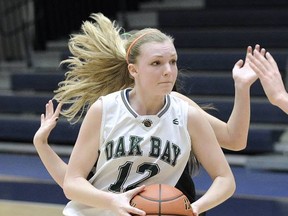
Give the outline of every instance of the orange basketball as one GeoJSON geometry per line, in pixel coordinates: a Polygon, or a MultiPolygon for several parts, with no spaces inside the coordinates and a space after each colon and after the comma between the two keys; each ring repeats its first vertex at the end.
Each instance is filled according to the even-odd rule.
{"type": "Polygon", "coordinates": [[[190,203],[187,197],[178,189],[172,186],[164,184],[154,184],[145,187],[144,191],[136,195],[131,201],[131,205],[146,212],[146,216],[173,216],[193,216],[193,215],[190,203]]]}

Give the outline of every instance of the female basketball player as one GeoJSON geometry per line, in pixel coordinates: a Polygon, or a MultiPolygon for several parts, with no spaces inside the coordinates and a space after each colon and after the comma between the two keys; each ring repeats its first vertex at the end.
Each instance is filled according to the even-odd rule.
{"type": "MultiPolygon", "coordinates": [[[[150,36],[153,36],[154,31],[157,32],[156,29],[142,36],[143,34],[140,34],[139,38],[135,36],[133,41],[133,37],[130,38],[130,45],[132,44],[132,46],[128,46],[129,42],[128,42],[127,47],[130,48],[128,59],[126,59],[128,62],[130,76],[133,77],[135,81],[135,87],[132,90],[127,90],[125,91],[126,93],[122,93],[121,97],[123,101],[127,101],[125,103],[129,109],[128,110],[132,111],[138,118],[138,114],[141,114],[142,111],[145,114],[148,110],[142,110],[142,106],[145,107],[149,105],[147,104],[140,104],[139,101],[145,99],[147,94],[149,95],[146,91],[150,89],[147,89],[150,85],[148,84],[153,83],[154,78],[146,78],[146,82],[144,77],[145,85],[139,80],[143,79],[143,72],[139,73],[139,71],[144,71],[143,68],[146,68],[147,65],[140,67],[142,63],[139,62],[145,62],[144,60],[148,58],[152,54],[143,56],[142,52],[154,50],[150,48],[153,48],[155,45],[158,50],[166,50],[168,53],[173,50],[174,53],[174,47],[171,39],[168,40],[167,38],[165,39],[164,42],[158,42],[154,44],[154,42],[149,42],[150,36]],[[140,47],[141,52],[139,53],[136,52],[136,55],[140,55],[136,58],[136,60],[130,57],[133,57],[133,49],[140,47]],[[138,96],[142,94],[135,94],[135,92],[142,92],[145,91],[145,94],[140,97],[139,99],[138,96]],[[140,91],[137,91],[135,89],[136,87],[140,89],[140,91]],[[144,43],[140,41],[146,39],[147,41],[144,41],[144,43]],[[141,84],[136,85],[136,81],[141,84]],[[143,46],[145,48],[144,51],[142,51],[143,46]],[[138,114],[135,111],[139,110],[138,114]],[[145,43],[149,44],[147,45],[145,43]],[[139,70],[139,67],[141,70],[139,70]]],[[[47,144],[47,139],[50,132],[56,124],[55,120],[57,119],[60,111],[60,106],[58,106],[57,110],[54,112],[51,100],[46,107],[46,116],[43,115],[41,116],[41,126],[34,137],[34,143],[41,158],[48,170],[52,176],[61,187],[63,185],[63,179],[66,172],[66,164],[53,152],[48,145],[43,145],[43,143],[47,144]],[[55,158],[51,160],[51,156],[55,158]],[[55,164],[57,164],[57,169],[55,164]]],[[[236,97],[235,102],[240,100],[241,97],[242,102],[235,103],[235,106],[230,119],[230,125],[236,123],[234,120],[237,119],[237,116],[233,116],[233,113],[242,112],[243,109],[239,109],[239,107],[243,106],[245,118],[240,118],[238,123],[236,124],[238,127],[242,127],[248,131],[249,126],[249,89],[250,89],[251,84],[255,81],[255,74],[253,74],[252,70],[245,64],[244,67],[241,68],[243,62],[240,61],[235,66],[233,71],[233,75],[235,81],[235,87],[236,87],[236,97]],[[248,117],[247,117],[248,112],[248,117]]],[[[81,158],[87,154],[93,152],[88,150],[88,153],[87,153],[88,145],[87,148],[78,147],[84,144],[80,144],[83,143],[83,133],[85,135],[89,133],[89,127],[87,125],[98,123],[98,127],[100,124],[101,117],[99,116],[98,122],[97,119],[93,118],[93,122],[89,116],[94,116],[95,114],[96,116],[100,114],[97,114],[98,109],[102,111],[102,106],[101,105],[103,99],[105,101],[105,96],[96,102],[97,105],[93,105],[92,108],[90,108],[85,118],[81,127],[79,137],[76,143],[75,149],[74,147],[73,153],[71,157],[70,165],[68,166],[68,170],[66,175],[68,180],[66,182],[73,182],[73,185],[75,182],[74,181],[73,175],[71,175],[71,172],[73,174],[74,170],[70,168],[70,172],[69,172],[69,167],[75,167],[78,168],[80,172],[76,174],[81,176],[81,182],[84,182],[85,186],[83,189],[86,190],[88,193],[91,194],[90,190],[87,190],[89,188],[92,189],[91,184],[88,186],[84,177],[88,174],[81,169],[79,169],[79,164],[75,165],[75,155],[77,154],[79,158],[78,152],[79,148],[81,152],[83,151],[83,154],[80,154],[81,158]],[[87,130],[82,128],[87,128],[87,130]],[[94,113],[93,110],[96,112],[94,113]],[[73,181],[70,181],[72,179],[73,181]]],[[[223,147],[230,148],[230,149],[240,149],[245,147],[246,144],[247,134],[245,134],[245,130],[243,134],[243,130],[241,131],[242,133],[239,133],[239,131],[236,130],[234,135],[234,133],[231,134],[228,133],[228,131],[222,132],[223,130],[219,130],[224,128],[227,129],[226,124],[214,118],[215,117],[209,116],[207,113],[204,112],[204,115],[207,117],[215,132],[219,141],[222,141],[221,143],[223,147]],[[240,137],[241,142],[239,143],[243,144],[242,146],[239,147],[236,144],[234,148],[233,145],[229,144],[230,139],[226,137],[231,137],[237,134],[240,134],[240,137]]],[[[95,44],[87,44],[85,46],[81,47],[84,44],[73,46],[73,43],[71,43],[72,46],[72,53],[80,58],[79,59],[70,60],[70,63],[72,63],[74,67],[74,71],[80,72],[81,67],[82,69],[82,75],[85,77],[84,71],[87,70],[89,62],[91,67],[91,64],[93,63],[92,58],[90,60],[88,54],[89,54],[89,49],[96,49],[93,47],[95,44]],[[81,59],[88,59],[89,61],[81,62],[81,59]],[[86,52],[83,52],[86,49],[86,52]]],[[[214,193],[214,186],[213,186],[211,191],[209,190],[208,195],[207,194],[202,198],[191,205],[194,205],[195,214],[218,204],[218,202],[222,202],[221,200],[216,201],[211,197],[209,198],[209,193],[214,193]],[[201,204],[201,199],[204,199],[204,206],[206,207],[201,207],[198,209],[196,204],[200,202],[200,206],[203,205],[201,204]],[[208,205],[207,207],[205,203],[205,196],[208,196],[208,201],[210,201],[211,206],[208,205]],[[212,198],[212,201],[209,199],[212,198]]],[[[75,198],[77,200],[79,197],[81,200],[78,201],[83,202],[87,202],[88,206],[94,206],[95,203],[89,203],[91,199],[87,200],[85,192],[83,196],[81,195],[83,191],[80,190],[81,192],[79,195],[78,192],[80,191],[74,191],[74,187],[64,187],[69,190],[66,190],[69,197],[71,196],[73,200],[75,198]]],[[[64,97],[67,96],[67,91],[69,95],[69,85],[72,86],[71,83],[68,82],[73,82],[73,80],[64,82],[64,84],[67,84],[62,86],[62,89],[60,88],[58,92],[59,100],[63,102],[67,102],[67,98],[64,97]]],[[[121,148],[119,147],[124,145],[122,139],[119,138],[118,140],[118,146],[120,149],[115,152],[114,150],[112,151],[112,147],[108,145],[106,149],[106,159],[116,155],[126,154],[128,153],[122,152],[120,151],[121,148]],[[121,145],[119,143],[122,143],[121,145]]],[[[95,36],[92,33],[91,29],[94,29],[94,27],[86,23],[86,27],[84,26],[85,33],[87,37],[85,38],[83,37],[84,35],[75,36],[74,38],[75,42],[77,41],[77,38],[83,37],[85,39],[85,44],[87,42],[87,38],[95,36]]],[[[153,91],[151,93],[152,87],[150,91],[150,94],[158,98],[162,98],[162,100],[159,100],[163,102],[160,105],[157,105],[158,109],[161,108],[167,102],[164,103],[163,96],[164,98],[168,96],[165,96],[166,94],[163,93],[163,90],[161,90],[162,93],[155,92],[153,91]],[[154,95],[156,93],[157,95],[154,95]]],[[[169,65],[171,65],[171,68],[173,64],[175,68],[173,71],[174,73],[177,73],[174,71],[176,69],[177,72],[176,59],[178,58],[175,50],[175,53],[169,59],[169,65]]],[[[133,196],[135,193],[138,193],[143,188],[132,190],[129,192],[123,193],[130,198],[129,196],[133,196]]],[[[192,107],[188,108],[191,109],[192,111],[189,111],[193,113],[202,112],[204,111],[201,110],[198,108],[195,109],[195,106],[198,106],[191,101],[189,102],[192,103],[193,108],[192,107]]],[[[159,65],[159,68],[162,63],[160,62],[164,55],[161,57],[161,55],[156,58],[160,58],[160,60],[158,59],[152,65],[148,65],[152,67],[153,66],[157,67],[159,65]]],[[[172,83],[175,81],[176,78],[173,79],[174,81],[171,80],[166,83],[166,82],[163,83],[165,91],[164,92],[168,91],[169,92],[169,87],[170,84],[168,83],[172,81],[172,83]]],[[[71,109],[66,112],[66,115],[71,119],[73,119],[76,112],[71,112],[71,109]]],[[[134,211],[141,213],[138,210],[131,208],[131,206],[126,205],[127,209],[124,210],[132,213],[134,211]]],[[[107,94],[107,92],[109,93],[109,90],[103,89],[107,91],[106,93],[104,92],[99,92],[99,89],[94,90],[94,93],[98,91],[99,92],[98,96],[96,95],[96,100],[102,94],[107,94]]],[[[145,125],[154,124],[150,122],[151,119],[145,119],[143,120],[144,127],[147,127],[145,125]]],[[[101,16],[95,16],[100,26],[101,22],[104,21],[104,17],[101,16]]],[[[177,93],[170,94],[169,98],[174,98],[173,100],[179,100],[175,96],[179,97],[177,93]]],[[[129,82],[121,83],[118,87],[114,87],[120,89],[122,87],[126,87],[125,85],[128,83],[127,88],[129,86],[129,82]]],[[[203,119],[202,115],[197,115],[197,118],[201,118],[201,122],[203,121],[203,124],[208,125],[204,117],[203,119]]],[[[228,170],[231,182],[231,174],[229,168],[227,168],[227,164],[225,160],[220,163],[223,163],[225,168],[226,167],[228,170]]],[[[93,196],[98,196],[100,192],[93,187],[93,196]]],[[[105,52],[109,51],[107,50],[107,46],[102,46],[101,49],[99,49],[100,52],[105,52]]],[[[111,79],[113,83],[113,86],[115,86],[118,82],[113,79],[117,79],[117,75],[111,79]]],[[[78,111],[79,111],[79,107],[81,108],[83,105],[79,106],[79,103],[74,104],[74,108],[78,111]],[[78,110],[77,110],[78,105],[78,110]]],[[[85,162],[85,166],[82,164],[83,167],[85,167],[85,171],[87,168],[89,169],[93,167],[86,167],[87,161],[91,163],[93,162],[86,160],[82,162],[85,162]]],[[[68,98],[73,96],[73,94],[78,93],[75,91],[75,85],[74,88],[70,88],[71,91],[74,90],[68,98]]],[[[98,155],[99,154],[94,152],[93,159],[92,161],[95,161],[98,155]]],[[[115,187],[112,187],[112,191],[115,190],[121,190],[122,189],[117,187],[117,183],[115,187]]],[[[96,60],[98,58],[102,57],[99,55],[97,56],[97,53],[93,52],[93,55],[95,55],[96,60]]],[[[137,154],[138,152],[138,147],[135,147],[136,149],[134,149],[136,152],[133,153],[137,154]]],[[[248,48],[248,52],[251,53],[252,48],[251,47],[248,48]]],[[[231,188],[233,192],[233,183],[230,182],[231,188]]],[[[75,82],[79,83],[81,79],[77,80],[76,76],[75,82]]],[[[222,195],[227,198],[229,193],[222,195]]],[[[100,159],[102,154],[102,159],[104,153],[100,152],[100,159]]],[[[203,162],[201,159],[201,156],[198,158],[202,164],[203,162]]],[[[97,61],[93,67],[96,67],[100,65],[97,65],[97,61]]],[[[76,95],[76,98],[81,98],[82,96],[76,95]]],[[[155,144],[157,139],[153,141],[149,141],[155,144]]],[[[199,151],[202,152],[204,150],[198,146],[200,149],[199,151]]],[[[69,210],[69,206],[66,208],[66,213],[69,210]]],[[[121,44],[121,41],[117,41],[120,43],[117,43],[118,46],[121,44]]],[[[71,72],[71,78],[75,78],[71,72]]],[[[216,148],[216,152],[218,152],[219,155],[219,149],[216,148]]],[[[105,193],[105,197],[108,197],[109,200],[109,196],[105,193]]],[[[93,86],[97,88],[97,85],[95,85],[95,82],[93,86]]],[[[170,75],[172,75],[173,73],[170,74],[170,72],[168,74],[170,78],[170,75]]],[[[197,151],[197,146],[196,149],[194,149],[194,152],[197,151]]],[[[208,171],[211,164],[208,165],[208,171]]],[[[127,168],[127,167],[121,167],[121,169],[127,168]]],[[[87,101],[85,97],[83,101],[87,101]]],[[[84,136],[86,140],[88,136],[84,136]]],[[[106,39],[104,37],[101,39],[102,40],[106,39]]],[[[213,140],[213,135],[210,137],[213,140]]],[[[94,145],[91,140],[91,145],[94,145]]],[[[96,171],[96,178],[97,179],[97,171],[96,171]]],[[[115,55],[120,53],[113,53],[115,55]]],[[[97,183],[97,180],[95,180],[95,184],[97,183]]],[[[75,208],[79,207],[77,204],[75,208]]],[[[185,100],[189,100],[186,97],[185,100]]],[[[210,126],[207,126],[207,130],[210,126]]],[[[233,126],[231,131],[233,132],[233,126]]],[[[201,138],[195,138],[196,140],[201,138]]],[[[103,90],[101,87],[100,91],[103,90]]],[[[128,165],[125,165],[129,167],[129,162],[128,165]]],[[[73,42],[73,37],[71,41],[73,42]]],[[[101,76],[101,74],[96,76],[101,76]]],[[[80,92],[85,92],[85,91],[80,91],[80,92]]],[[[89,158],[92,157],[91,154],[89,158]]],[[[92,179],[92,184],[94,183],[92,179]]],[[[129,50],[126,47],[127,51],[129,50]]],[[[192,116],[196,117],[193,114],[192,116]]],[[[93,130],[93,133],[96,131],[93,130]]],[[[109,21],[105,19],[109,23],[109,21]]],[[[107,29],[105,29],[107,33],[107,29]]],[[[101,66],[97,68],[101,68],[101,66]]],[[[152,102],[156,102],[156,100],[152,102]]],[[[151,113],[157,112],[155,111],[151,113]]],[[[191,136],[193,140],[193,136],[191,136]]],[[[213,142],[215,142],[215,138],[213,142]]],[[[215,148],[215,146],[211,148],[215,148]]],[[[206,152],[210,152],[210,150],[206,152]]],[[[172,158],[169,159],[171,161],[172,158]]],[[[110,62],[112,61],[109,59],[110,62]]],[[[153,105],[154,103],[150,104],[153,105]]],[[[108,29],[110,31],[111,29],[108,29]]],[[[113,44],[113,47],[115,44],[113,44]]],[[[109,48],[111,48],[112,45],[109,48]]],[[[150,74],[153,75],[153,73],[150,74]]],[[[174,74],[174,76],[177,76],[174,74]]],[[[81,76],[78,77],[81,78],[81,76]]],[[[122,76],[121,79],[123,79],[122,76]]],[[[100,85],[101,83],[98,83],[100,85]]],[[[90,98],[93,98],[90,96],[90,98]]],[[[185,107],[186,105],[183,105],[185,107]]],[[[138,135],[137,137],[139,139],[138,135]]],[[[90,141],[87,142],[90,143],[90,141]]],[[[222,156],[220,156],[220,159],[222,156]]],[[[112,171],[115,172],[115,170],[112,171]]],[[[134,188],[131,186],[131,188],[134,188]]],[[[126,63],[127,68],[127,63],[126,63]]]]}
{"type": "Polygon", "coordinates": [[[257,50],[255,50],[253,55],[249,54],[248,58],[249,56],[251,66],[258,76],[265,92],[267,97],[271,103],[272,104],[279,107],[281,109],[286,113],[288,114],[288,94],[286,90],[280,73],[277,64],[272,55],[268,52],[264,55],[257,50]]]}

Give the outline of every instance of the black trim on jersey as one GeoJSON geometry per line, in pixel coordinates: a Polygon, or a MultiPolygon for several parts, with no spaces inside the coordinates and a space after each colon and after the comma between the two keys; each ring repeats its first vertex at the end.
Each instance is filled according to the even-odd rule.
{"type": "Polygon", "coordinates": [[[171,103],[171,100],[169,95],[166,95],[164,108],[163,109],[159,114],[158,112],[158,116],[159,118],[164,115],[169,108],[171,103]]]}
{"type": "MultiPolygon", "coordinates": [[[[121,97],[124,104],[130,113],[136,118],[137,118],[138,114],[133,110],[129,103],[128,92],[132,90],[130,89],[125,89],[121,91],[121,97]]],[[[165,104],[163,108],[158,114],[157,116],[160,118],[162,116],[166,113],[170,106],[171,102],[170,96],[168,95],[166,95],[165,98],[165,104]]]]}
{"type": "Polygon", "coordinates": [[[121,96],[122,100],[124,103],[124,104],[130,113],[136,118],[137,118],[138,114],[135,112],[134,111],[131,107],[129,103],[128,96],[128,92],[132,90],[130,89],[126,89],[121,91],[121,96]]]}

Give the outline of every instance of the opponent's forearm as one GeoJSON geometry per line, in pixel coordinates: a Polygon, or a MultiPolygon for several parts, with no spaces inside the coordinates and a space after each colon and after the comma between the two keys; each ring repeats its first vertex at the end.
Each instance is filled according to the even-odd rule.
{"type": "Polygon", "coordinates": [[[34,139],[34,145],[41,160],[44,165],[49,173],[56,182],[60,187],[63,187],[63,183],[67,167],[67,165],[55,152],[47,142],[43,142],[43,140],[40,140],[34,139]]]}
{"type": "Polygon", "coordinates": [[[231,113],[230,117],[227,123],[227,133],[229,134],[229,138],[228,142],[226,142],[224,147],[228,149],[236,151],[241,150],[245,148],[247,144],[247,139],[249,130],[250,122],[250,87],[237,86],[237,84],[235,84],[235,96],[233,109],[231,113]]]}
{"type": "Polygon", "coordinates": [[[288,114],[288,96],[287,92],[283,92],[283,94],[280,94],[278,98],[275,102],[276,107],[277,106],[283,111],[287,114],[288,114]]]}
{"type": "Polygon", "coordinates": [[[199,108],[203,114],[207,118],[213,129],[219,143],[221,147],[227,149],[235,151],[241,150],[245,148],[247,144],[247,139],[250,122],[250,86],[244,86],[246,87],[241,86],[235,84],[235,97],[234,106],[231,114],[227,123],[220,120],[209,114],[203,110],[193,101],[189,98],[176,92],[171,92],[176,96],[188,102],[191,106],[199,108]]]}

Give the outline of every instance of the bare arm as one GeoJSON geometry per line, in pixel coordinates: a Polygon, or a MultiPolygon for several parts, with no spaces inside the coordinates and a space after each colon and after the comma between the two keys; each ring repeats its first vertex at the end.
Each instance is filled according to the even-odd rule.
{"type": "Polygon", "coordinates": [[[191,136],[193,152],[199,161],[205,169],[210,176],[212,180],[212,184],[204,195],[199,199],[192,204],[192,208],[196,213],[200,213],[208,210],[218,205],[223,202],[227,199],[232,196],[235,190],[235,181],[232,172],[218,143],[215,135],[212,128],[207,119],[197,108],[190,107],[189,112],[188,128],[190,136],[191,136]]]}
{"type": "Polygon", "coordinates": [[[45,114],[41,114],[41,123],[40,127],[37,131],[34,136],[33,143],[41,160],[49,173],[56,182],[62,187],[67,165],[54,151],[48,143],[48,138],[51,132],[56,125],[58,120],[61,107],[59,103],[54,113],[53,104],[51,100],[45,105],[45,114]]]}
{"type": "MultiPolygon", "coordinates": [[[[233,72],[233,77],[235,85],[235,96],[233,109],[228,121],[226,123],[212,116],[206,112],[201,109],[201,111],[208,120],[212,127],[216,135],[218,141],[222,147],[227,149],[236,151],[241,150],[245,148],[247,144],[247,140],[250,122],[250,88],[252,84],[256,81],[257,77],[255,73],[249,65],[249,61],[247,55],[252,53],[252,47],[249,46],[247,49],[247,53],[244,66],[242,60],[240,60],[234,65],[233,72]]],[[[189,98],[176,92],[172,92],[177,96],[187,101],[191,106],[201,108],[189,98]]],[[[259,50],[261,46],[256,45],[254,50],[259,50]]]]}
{"type": "Polygon", "coordinates": [[[279,71],[278,66],[272,55],[271,55],[268,51],[264,57],[263,55],[264,49],[262,49],[260,53],[256,50],[255,50],[253,55],[249,54],[248,58],[250,59],[250,64],[251,66],[258,76],[267,97],[271,103],[272,104],[279,107],[281,109],[286,113],[288,114],[288,94],[285,88],[281,75],[279,71]]]}
{"type": "Polygon", "coordinates": [[[87,179],[87,177],[97,159],[99,146],[101,122],[102,118],[102,104],[101,100],[97,100],[88,111],[84,119],[79,132],[78,137],[72,152],[68,165],[63,186],[64,192],[67,198],[96,208],[109,209],[115,213],[115,215],[131,215],[127,213],[139,215],[145,215],[145,212],[130,205],[130,201],[133,197],[144,189],[144,186],[136,188],[127,192],[119,194],[101,191],[93,186],[87,179]]]}

